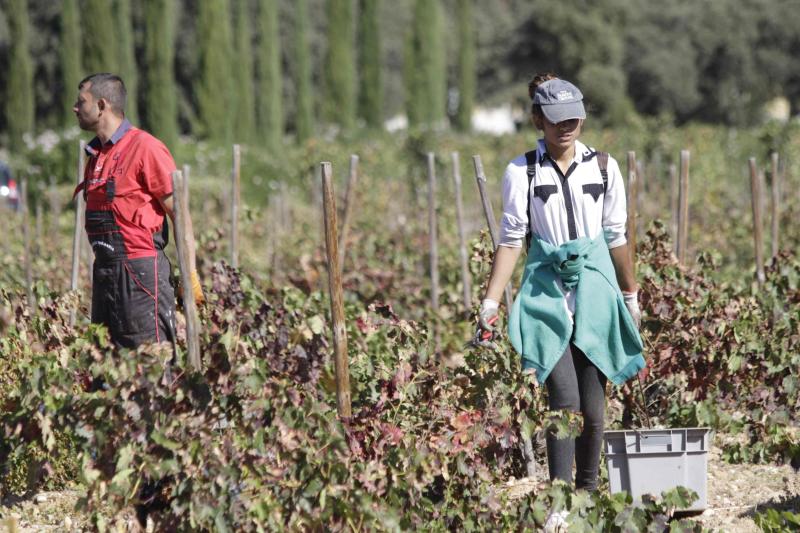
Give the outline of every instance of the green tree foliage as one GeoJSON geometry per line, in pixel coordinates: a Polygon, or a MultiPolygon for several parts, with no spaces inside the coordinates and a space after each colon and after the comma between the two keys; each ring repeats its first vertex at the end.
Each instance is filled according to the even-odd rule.
{"type": "Polygon", "coordinates": [[[258,18],[258,31],[260,38],[258,43],[256,64],[257,72],[257,97],[258,127],[265,144],[271,149],[277,149],[282,140],[284,127],[282,101],[283,86],[282,81],[280,44],[278,22],[278,0],[265,0],[260,3],[258,18]]]}
{"type": "MultiPolygon", "coordinates": [[[[500,2],[472,2],[477,80],[476,94],[483,106],[512,102],[527,109],[526,80],[536,71],[551,70],[579,84],[586,94],[592,119],[600,118],[611,123],[628,118],[633,107],[639,114],[673,116],[676,120],[749,125],[761,120],[762,105],[775,96],[787,96],[796,111],[800,103],[800,18],[796,0],[718,0],[705,2],[632,0],[561,0],[504,0],[500,2]]],[[[118,50],[113,52],[111,65],[97,66],[87,56],[107,53],[128,39],[117,27],[127,7],[121,0],[28,0],[31,28],[29,51],[34,61],[34,99],[38,126],[62,124],[69,91],[67,71],[75,68],[66,55],[80,59],[79,78],[97,69],[121,72],[134,94],[133,81],[118,50]],[[66,34],[71,9],[80,19],[80,35],[93,38],[90,46],[79,37],[72,46],[66,34]]],[[[412,97],[414,83],[433,79],[404,47],[435,55],[450,50],[453,62],[449,67],[454,88],[459,78],[457,55],[464,40],[458,37],[459,0],[379,2],[384,119],[407,108],[412,123],[419,123],[412,105],[423,108],[427,102],[412,97]],[[417,11],[427,12],[438,5],[449,27],[433,33],[436,39],[448,38],[448,47],[433,44],[420,48],[421,33],[411,31],[415,17],[421,26],[436,22],[437,16],[414,17],[417,11]]],[[[317,101],[339,111],[345,101],[328,95],[329,60],[327,0],[284,2],[274,1],[282,8],[281,14],[295,23],[278,26],[280,47],[287,47],[283,65],[292,81],[286,84],[284,104],[300,140],[309,137],[317,101]]],[[[201,40],[196,22],[209,1],[172,0],[176,5],[170,23],[182,30],[174,35],[175,45],[169,48],[181,97],[177,100],[181,127],[194,130],[200,107],[196,89],[203,78],[200,56],[201,40]]],[[[156,74],[144,58],[148,43],[144,2],[130,2],[140,84],[156,74]]],[[[3,4],[3,20],[0,24],[0,88],[9,86],[11,42],[5,21],[12,8],[8,1],[3,4]]],[[[334,21],[329,25],[351,41],[368,27],[362,23],[358,33],[334,21]]],[[[259,1],[249,0],[255,43],[262,37],[256,30],[259,1]]],[[[360,0],[361,14],[366,17],[368,1],[360,0]]],[[[234,118],[235,105],[221,106],[234,118]]],[[[6,132],[5,115],[1,113],[0,128],[6,132]]],[[[444,89],[435,92],[443,102],[447,94],[444,89]]],[[[235,57],[225,56],[229,66],[238,62],[235,57]]],[[[355,103],[363,107],[364,90],[355,103]]],[[[144,104],[143,92],[135,103],[144,104]]],[[[340,61],[335,70],[345,72],[340,61]]]]}
{"type": "Polygon", "coordinates": [[[403,82],[405,93],[405,109],[409,125],[412,126],[419,124],[423,115],[422,104],[422,100],[416,93],[416,60],[414,50],[414,31],[413,28],[407,32],[404,43],[403,56],[403,82]]]}
{"type": "Polygon", "coordinates": [[[356,97],[357,83],[355,69],[355,60],[352,0],[327,0],[328,22],[328,47],[325,65],[326,71],[327,93],[325,98],[329,119],[346,131],[354,127],[356,112],[356,97]]]}
{"type": "Polygon", "coordinates": [[[541,70],[553,71],[558,75],[575,83],[580,87],[590,107],[589,113],[603,122],[626,119],[626,114],[632,109],[626,94],[627,78],[623,65],[625,57],[624,37],[626,5],[618,0],[600,0],[592,4],[592,9],[588,10],[583,0],[570,0],[554,3],[543,0],[535,0],[532,4],[532,15],[520,29],[521,40],[511,55],[512,63],[529,66],[525,75],[541,70]]]}
{"type": "Polygon", "coordinates": [[[64,126],[75,126],[75,117],[72,110],[76,97],[78,84],[83,77],[83,73],[81,59],[82,55],[81,42],[81,30],[78,0],[64,0],[62,4],[61,21],[61,29],[59,54],[63,84],[62,110],[64,126]]]}
{"type": "Polygon", "coordinates": [[[476,86],[477,82],[476,73],[475,42],[475,34],[473,24],[472,0],[458,0],[457,7],[458,37],[458,107],[455,122],[456,127],[463,131],[471,130],[471,118],[474,105],[476,86]]]}
{"type": "Polygon", "coordinates": [[[235,31],[235,59],[232,64],[234,73],[236,100],[235,105],[236,110],[235,137],[236,141],[247,142],[252,141],[255,131],[255,115],[252,40],[252,32],[248,0],[233,0],[233,4],[235,31]]]}
{"type": "Polygon", "coordinates": [[[148,66],[144,70],[144,97],[142,101],[146,128],[160,139],[169,147],[174,147],[177,140],[177,93],[173,70],[175,44],[174,39],[174,30],[175,0],[144,0],[144,64],[148,66]]]}
{"type": "Polygon", "coordinates": [[[414,126],[426,125],[435,126],[441,123],[446,115],[446,72],[442,25],[441,7],[439,0],[416,0],[414,9],[413,26],[407,57],[406,73],[410,76],[408,83],[410,90],[408,105],[409,125],[414,126]]]}
{"type": "Polygon", "coordinates": [[[119,71],[118,37],[115,33],[114,17],[112,15],[112,2],[108,0],[82,0],[82,13],[81,22],[83,29],[83,54],[84,66],[87,70],[87,74],[102,72],[111,72],[115,73],[119,71]]]}
{"type": "Polygon", "coordinates": [[[206,0],[198,4],[197,39],[200,61],[200,69],[197,87],[198,119],[198,134],[203,137],[228,144],[232,140],[234,114],[230,111],[234,108],[232,70],[231,66],[232,52],[231,27],[227,0],[206,0]]]}
{"type": "Polygon", "coordinates": [[[302,142],[311,137],[314,125],[314,111],[311,90],[312,70],[308,31],[308,13],[307,0],[295,0],[293,47],[294,78],[296,91],[295,129],[298,141],[302,142]]]}
{"type": "Polygon", "coordinates": [[[379,19],[380,0],[360,0],[359,7],[358,43],[360,84],[359,93],[359,115],[369,127],[380,128],[383,120],[383,87],[382,64],[382,52],[379,19]]]}
{"type": "Polygon", "coordinates": [[[751,124],[758,120],[762,105],[771,98],[783,95],[800,103],[800,77],[797,64],[800,36],[796,30],[800,20],[800,14],[791,0],[770,1],[762,0],[687,3],[676,0],[669,0],[655,4],[642,0],[632,10],[634,19],[627,33],[626,60],[630,81],[628,90],[640,112],[647,114],[668,113],[683,121],[692,119],[731,124],[751,124]],[[666,33],[663,28],[676,28],[666,33]]]}
{"type": "Polygon", "coordinates": [[[134,123],[138,122],[138,108],[137,104],[138,92],[138,69],[136,64],[131,13],[131,0],[115,0],[114,12],[118,58],[117,72],[123,79],[127,90],[126,117],[134,123]]]}
{"type": "Polygon", "coordinates": [[[22,135],[34,130],[33,67],[30,51],[30,23],[26,0],[9,0],[6,5],[6,13],[9,27],[10,49],[9,71],[5,97],[6,119],[10,145],[12,149],[22,146],[22,135]]]}

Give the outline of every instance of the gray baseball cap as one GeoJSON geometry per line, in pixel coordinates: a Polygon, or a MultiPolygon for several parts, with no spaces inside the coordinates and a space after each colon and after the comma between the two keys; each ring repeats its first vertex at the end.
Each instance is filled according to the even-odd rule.
{"type": "Polygon", "coordinates": [[[583,95],[577,87],[568,81],[560,79],[552,79],[544,82],[535,89],[533,103],[540,105],[543,113],[548,121],[555,124],[569,119],[585,119],[586,115],[582,101],[583,95]]]}

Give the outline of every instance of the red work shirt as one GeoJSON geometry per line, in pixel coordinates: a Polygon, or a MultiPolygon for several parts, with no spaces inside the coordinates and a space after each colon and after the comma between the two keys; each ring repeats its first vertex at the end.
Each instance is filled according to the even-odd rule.
{"type": "Polygon", "coordinates": [[[149,133],[132,126],[126,119],[108,142],[102,145],[96,137],[87,147],[87,152],[90,156],[84,172],[84,192],[87,203],[87,211],[112,211],[124,244],[126,256],[130,259],[152,256],[157,252],[152,234],[162,229],[165,213],[158,199],[173,193],[171,174],[176,168],[173,158],[164,144],[149,133]]]}

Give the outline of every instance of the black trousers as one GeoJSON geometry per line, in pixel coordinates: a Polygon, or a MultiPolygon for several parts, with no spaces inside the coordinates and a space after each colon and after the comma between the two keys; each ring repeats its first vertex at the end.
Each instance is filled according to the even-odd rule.
{"type": "Polygon", "coordinates": [[[577,348],[571,342],[546,380],[549,399],[549,409],[554,410],[566,410],[583,413],[583,433],[576,439],[556,439],[553,435],[547,434],[548,466],[551,480],[560,479],[572,484],[572,468],[574,460],[576,467],[575,487],[579,489],[593,490],[597,489],[597,481],[604,425],[605,397],[606,376],[577,348]]]}
{"type": "Polygon", "coordinates": [[[106,325],[110,333],[112,342],[120,347],[135,348],[144,342],[168,342],[174,345],[175,339],[175,299],[174,290],[170,282],[171,265],[163,251],[158,251],[157,256],[134,259],[121,259],[103,262],[95,261],[93,268],[92,322],[106,325]]]}

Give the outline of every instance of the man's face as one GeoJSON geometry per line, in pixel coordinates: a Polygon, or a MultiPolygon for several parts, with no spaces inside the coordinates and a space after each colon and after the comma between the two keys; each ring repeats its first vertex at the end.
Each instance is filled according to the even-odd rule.
{"type": "Polygon", "coordinates": [[[91,84],[85,84],[79,91],[78,97],[73,107],[73,111],[75,114],[80,128],[86,131],[96,131],[97,127],[99,123],[100,111],[98,103],[93,96],[90,91],[91,84]]]}

